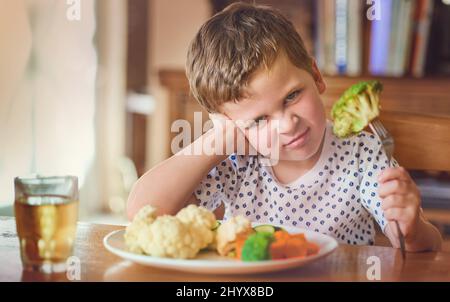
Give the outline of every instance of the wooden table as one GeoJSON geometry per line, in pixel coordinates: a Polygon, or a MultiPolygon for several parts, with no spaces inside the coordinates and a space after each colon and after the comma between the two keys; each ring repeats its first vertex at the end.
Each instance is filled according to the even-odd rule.
{"type": "MultiPolygon", "coordinates": [[[[356,246],[340,245],[337,250],[325,258],[304,267],[276,273],[252,275],[202,275],[169,271],[142,266],[125,261],[107,251],[103,246],[102,242],[105,235],[112,231],[124,228],[120,226],[102,225],[86,223],[78,223],[74,254],[81,260],[81,281],[227,281],[367,281],[367,271],[371,264],[367,264],[368,258],[372,256],[379,257],[381,266],[381,281],[450,281],[450,253],[408,253],[406,263],[402,262],[400,252],[394,248],[371,246],[356,246]]],[[[47,276],[37,273],[23,272],[19,252],[19,247],[14,218],[0,217],[0,281],[67,281],[66,274],[58,274],[47,276]]]]}

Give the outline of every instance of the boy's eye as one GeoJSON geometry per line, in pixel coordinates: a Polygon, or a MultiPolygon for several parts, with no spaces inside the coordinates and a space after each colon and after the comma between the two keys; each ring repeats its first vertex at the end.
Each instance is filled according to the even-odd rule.
{"type": "Polygon", "coordinates": [[[296,99],[296,97],[300,94],[301,90],[297,90],[293,92],[288,95],[285,100],[285,103],[287,103],[291,102],[296,99]]]}

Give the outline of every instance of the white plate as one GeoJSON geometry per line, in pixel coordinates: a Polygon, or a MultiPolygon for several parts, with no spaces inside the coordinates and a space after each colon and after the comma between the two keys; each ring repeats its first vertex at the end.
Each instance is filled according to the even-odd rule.
{"type": "MultiPolygon", "coordinates": [[[[320,249],[318,254],[302,258],[296,258],[277,260],[273,260],[254,262],[243,262],[239,260],[221,256],[213,251],[203,252],[199,253],[195,259],[178,259],[154,257],[132,253],[127,250],[124,239],[125,230],[114,231],[105,236],[103,243],[107,250],[120,257],[133,262],[148,266],[166,269],[196,273],[215,274],[243,274],[269,272],[279,271],[290,268],[299,267],[318,260],[334,251],[338,245],[335,239],[326,235],[294,227],[280,226],[291,234],[300,233],[304,233],[307,240],[312,242],[318,245],[320,249]]],[[[253,226],[260,225],[254,222],[253,226]]]]}

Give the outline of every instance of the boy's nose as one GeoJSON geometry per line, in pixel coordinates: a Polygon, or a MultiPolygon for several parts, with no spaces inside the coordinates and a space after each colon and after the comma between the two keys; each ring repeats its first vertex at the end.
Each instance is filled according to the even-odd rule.
{"type": "Polygon", "coordinates": [[[297,128],[297,123],[298,125],[299,118],[297,115],[289,113],[288,111],[285,111],[282,117],[279,121],[279,132],[280,134],[289,136],[294,135],[297,128]]]}

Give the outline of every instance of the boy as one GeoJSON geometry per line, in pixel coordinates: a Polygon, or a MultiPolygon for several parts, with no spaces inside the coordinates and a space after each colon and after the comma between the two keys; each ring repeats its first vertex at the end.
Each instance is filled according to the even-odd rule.
{"type": "Polygon", "coordinates": [[[276,11],[267,7],[238,3],[230,6],[206,22],[200,29],[190,46],[187,62],[187,74],[193,95],[210,112],[215,127],[190,145],[189,150],[203,150],[203,142],[212,140],[215,152],[190,155],[186,152],[180,152],[150,170],[135,185],[128,200],[128,212],[130,219],[143,205],[150,204],[158,209],[159,214],[174,214],[191,202],[213,210],[225,204],[225,218],[242,215],[253,221],[302,227],[334,236],[340,243],[355,244],[373,244],[375,232],[373,224],[374,218],[395,247],[399,247],[398,236],[392,222],[397,220],[405,237],[406,249],[410,251],[439,250],[441,243],[440,233],[422,217],[419,191],[404,168],[388,168],[386,156],[379,141],[372,135],[365,132],[347,139],[340,139],[333,135],[320,98],[326,87],[314,60],[307,53],[300,37],[290,22],[276,11]],[[277,163],[272,166],[262,165],[261,142],[269,142],[273,145],[275,140],[271,125],[276,123],[277,163]],[[245,137],[247,154],[236,153],[236,142],[245,137]],[[252,147],[261,154],[254,156],[247,155],[252,147]],[[223,145],[217,137],[218,132],[224,136],[223,145]],[[222,155],[230,146],[234,148],[230,154],[222,155]],[[251,121],[242,123],[236,121],[251,121]]]}

